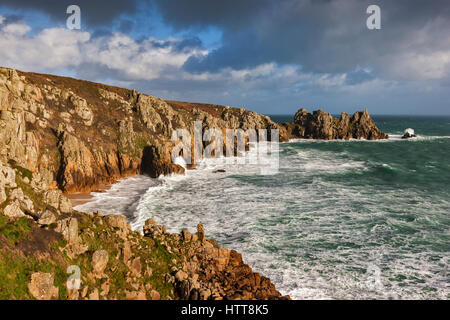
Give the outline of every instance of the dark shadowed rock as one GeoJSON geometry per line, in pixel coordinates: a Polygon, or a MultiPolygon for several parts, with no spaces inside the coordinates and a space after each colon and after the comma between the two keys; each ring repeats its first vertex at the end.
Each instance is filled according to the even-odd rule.
{"type": "Polygon", "coordinates": [[[408,128],[407,130],[406,128],[404,135],[403,134],[402,139],[406,139],[418,137],[415,134],[414,130],[410,128],[408,128]]]}

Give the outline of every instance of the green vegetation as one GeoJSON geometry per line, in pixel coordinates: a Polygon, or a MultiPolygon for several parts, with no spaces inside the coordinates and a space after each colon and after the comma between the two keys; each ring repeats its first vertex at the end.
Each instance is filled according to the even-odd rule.
{"type": "Polygon", "coordinates": [[[6,225],[8,221],[8,217],[4,215],[1,215],[0,213],[0,229],[6,225]]]}
{"type": "Polygon", "coordinates": [[[180,261],[180,257],[174,254],[169,253],[158,241],[155,241],[155,247],[151,251],[152,258],[153,263],[151,267],[153,271],[152,276],[147,279],[148,283],[152,283],[154,289],[160,293],[162,297],[171,296],[169,297],[174,298],[173,290],[173,286],[166,282],[164,278],[165,274],[170,273],[170,268],[174,265],[172,261],[174,258],[178,264],[180,261]]]}
{"type": "Polygon", "coordinates": [[[135,144],[138,149],[138,150],[142,150],[147,146],[151,145],[152,144],[148,136],[144,135],[140,135],[136,138],[135,143],[135,144]]]}
{"type": "Polygon", "coordinates": [[[67,295],[66,283],[67,279],[67,275],[64,268],[50,261],[39,261],[33,257],[21,257],[9,253],[5,254],[0,254],[0,300],[21,299],[34,299],[27,288],[31,278],[31,274],[35,272],[54,273],[54,285],[59,288],[59,295],[63,297],[67,295]]]}
{"type": "MultiPolygon", "coordinates": [[[[27,237],[31,230],[30,223],[27,218],[23,217],[15,221],[7,223],[0,228],[0,233],[4,236],[14,245],[27,237]]],[[[0,225],[4,223],[3,218],[0,218],[0,225]]]]}

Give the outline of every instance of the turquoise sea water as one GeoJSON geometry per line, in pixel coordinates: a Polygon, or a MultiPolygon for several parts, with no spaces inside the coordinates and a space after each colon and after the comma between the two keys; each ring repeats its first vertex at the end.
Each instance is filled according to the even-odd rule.
{"type": "MultiPolygon", "coordinates": [[[[450,299],[450,160],[450,117],[424,117],[374,116],[375,123],[392,138],[386,141],[316,141],[304,140],[280,144],[280,167],[277,175],[259,175],[259,169],[249,164],[229,165],[210,159],[185,175],[154,179],[139,177],[123,182],[109,193],[96,195],[95,201],[81,208],[87,210],[106,207],[118,213],[127,212],[134,227],[139,229],[149,216],[168,226],[169,231],[177,232],[186,227],[194,231],[197,223],[204,223],[207,236],[228,247],[242,252],[245,260],[257,271],[271,278],[280,291],[294,298],[369,299],[373,298],[390,299],[450,299]],[[136,201],[126,203],[128,184],[144,186],[136,192],[136,201]],[[400,136],[406,128],[413,128],[419,138],[401,141],[400,136]],[[225,169],[226,173],[212,173],[217,169],[225,169]]],[[[292,117],[272,116],[275,121],[291,121],[292,117]]]]}

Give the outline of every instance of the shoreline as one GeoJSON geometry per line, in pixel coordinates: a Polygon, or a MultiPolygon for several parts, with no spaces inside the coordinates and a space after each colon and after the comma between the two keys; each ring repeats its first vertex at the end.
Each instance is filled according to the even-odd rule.
{"type": "MultiPolygon", "coordinates": [[[[74,207],[88,203],[95,197],[92,193],[103,193],[110,189],[113,185],[119,183],[120,179],[113,183],[109,184],[100,185],[96,190],[94,190],[87,192],[67,192],[63,193],[64,196],[68,198],[71,202],[72,203],[72,207],[74,207]]],[[[126,178],[128,177],[123,177],[126,178]]]]}

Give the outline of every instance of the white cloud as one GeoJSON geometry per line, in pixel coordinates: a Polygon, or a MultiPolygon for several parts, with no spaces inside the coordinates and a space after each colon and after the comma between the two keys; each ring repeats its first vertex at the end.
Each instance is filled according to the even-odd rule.
{"type": "Polygon", "coordinates": [[[414,32],[409,33],[407,37],[398,42],[395,50],[377,59],[379,67],[382,71],[384,76],[394,79],[401,80],[437,80],[450,78],[450,33],[441,31],[448,30],[450,25],[448,20],[442,18],[438,18],[428,22],[421,28],[414,32]]]}
{"type": "Polygon", "coordinates": [[[127,36],[122,34],[115,34],[110,37],[104,37],[91,42],[84,47],[86,51],[86,62],[93,63],[106,67],[110,70],[114,70],[133,80],[150,80],[165,76],[164,73],[168,70],[175,70],[180,69],[190,56],[204,53],[203,51],[195,48],[187,50],[178,50],[177,45],[182,41],[179,39],[170,39],[166,41],[162,41],[151,38],[138,42],[127,36]]]}
{"type": "Polygon", "coordinates": [[[27,34],[31,28],[25,24],[17,23],[7,25],[0,29],[0,47],[5,49],[0,51],[0,60],[3,66],[13,67],[27,71],[36,71],[43,72],[52,71],[61,68],[67,68],[77,66],[82,60],[81,45],[89,41],[89,33],[85,32],[73,32],[67,29],[57,28],[45,29],[36,35],[30,36],[27,34]]]}
{"type": "Polygon", "coordinates": [[[2,28],[2,32],[3,32],[7,34],[18,36],[23,36],[31,30],[32,29],[28,26],[23,24],[17,23],[12,23],[7,25],[2,28]]]}
{"type": "Polygon", "coordinates": [[[4,24],[2,23],[6,20],[5,19],[4,17],[0,15],[0,24],[4,24]]]}
{"type": "Polygon", "coordinates": [[[7,66],[30,71],[47,72],[63,68],[80,68],[84,65],[89,65],[91,75],[95,75],[96,67],[100,76],[105,68],[111,72],[115,72],[127,80],[150,80],[165,76],[166,72],[170,70],[179,70],[191,55],[207,54],[206,51],[195,48],[180,50],[177,46],[183,40],[171,38],[166,41],[149,38],[139,42],[125,35],[118,33],[100,38],[92,39],[89,33],[70,30],[62,28],[53,28],[45,29],[35,35],[29,36],[30,27],[22,23],[4,25],[0,30],[0,47],[8,49],[0,51],[0,61],[7,66]]]}

